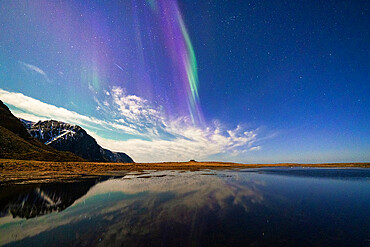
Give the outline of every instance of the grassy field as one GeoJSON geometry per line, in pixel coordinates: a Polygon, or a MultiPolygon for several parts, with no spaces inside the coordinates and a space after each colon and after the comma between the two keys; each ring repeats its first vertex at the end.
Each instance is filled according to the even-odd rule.
{"type": "Polygon", "coordinates": [[[22,160],[0,159],[0,184],[16,183],[45,182],[82,178],[105,175],[107,176],[124,174],[130,171],[159,170],[188,170],[192,171],[204,169],[230,169],[247,168],[270,167],[274,167],[278,166],[283,167],[358,167],[370,168],[370,163],[340,163],[310,164],[283,163],[275,164],[247,164],[216,162],[197,162],[193,161],[187,162],[142,163],[106,163],[84,162],[56,162],[34,161],[22,160]]]}

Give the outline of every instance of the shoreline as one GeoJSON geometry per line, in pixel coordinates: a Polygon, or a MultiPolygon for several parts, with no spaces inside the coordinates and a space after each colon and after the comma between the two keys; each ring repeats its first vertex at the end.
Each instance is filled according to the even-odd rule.
{"type": "Polygon", "coordinates": [[[173,170],[196,171],[206,169],[235,169],[252,168],[275,167],[310,167],[333,168],[370,168],[370,162],[356,163],[316,163],[312,164],[290,163],[264,164],[245,164],[226,162],[199,162],[195,161],[183,162],[142,163],[113,163],[91,162],[52,162],[40,161],[20,160],[0,159],[0,185],[6,184],[23,183],[40,183],[64,181],[91,178],[102,176],[122,176],[127,173],[135,171],[140,172],[147,170],[173,170]]]}

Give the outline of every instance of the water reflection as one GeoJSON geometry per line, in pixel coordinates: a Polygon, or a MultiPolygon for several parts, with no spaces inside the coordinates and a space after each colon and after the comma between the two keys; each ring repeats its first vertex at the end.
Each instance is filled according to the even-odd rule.
{"type": "Polygon", "coordinates": [[[73,202],[88,192],[91,187],[96,184],[96,178],[82,181],[67,183],[40,184],[36,185],[17,185],[0,187],[0,216],[4,216],[11,214],[13,218],[18,217],[27,219],[32,218],[53,212],[59,212],[73,204],[73,202]]]}
{"type": "MultiPolygon", "coordinates": [[[[127,175],[120,179],[113,179],[97,183],[90,181],[60,186],[48,185],[20,193],[6,204],[11,215],[0,217],[0,245],[34,245],[41,246],[56,245],[63,246],[67,245],[138,246],[240,246],[251,245],[255,246],[320,245],[348,245],[365,246],[369,244],[370,214],[368,207],[370,196],[369,180],[370,172],[366,169],[347,169],[339,171],[345,175],[316,179],[315,171],[307,171],[306,176],[297,175],[281,176],[281,169],[256,169],[240,171],[210,171],[188,172],[167,171],[127,175]],[[30,217],[57,210],[62,212],[49,214],[39,217],[30,217]],[[37,208],[33,210],[18,210],[23,208],[37,208]],[[27,220],[19,217],[31,218],[27,220]]],[[[306,169],[295,169],[295,173],[302,174],[306,169]]],[[[332,169],[324,172],[333,174],[339,172],[332,169]]]]}
{"type": "Polygon", "coordinates": [[[369,175],[366,169],[358,168],[328,168],[306,167],[274,167],[272,168],[245,169],[240,172],[254,172],[258,171],[260,173],[285,176],[296,177],[320,178],[327,179],[335,179],[346,180],[344,179],[355,180],[353,179],[360,180],[358,179],[370,180],[369,175]]]}

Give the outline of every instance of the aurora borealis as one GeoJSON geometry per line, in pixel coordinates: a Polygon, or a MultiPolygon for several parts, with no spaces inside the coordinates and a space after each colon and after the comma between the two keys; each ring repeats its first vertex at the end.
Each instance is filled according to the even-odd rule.
{"type": "Polygon", "coordinates": [[[6,103],[16,116],[35,121],[50,118],[80,125],[84,128],[104,147],[129,154],[136,161],[183,161],[191,159],[248,162],[321,162],[368,161],[370,148],[369,73],[369,3],[365,1],[329,1],[320,3],[285,1],[279,3],[271,1],[180,1],[154,0],[101,1],[46,1],[42,0],[28,1],[0,1],[0,99],[6,103]]]}

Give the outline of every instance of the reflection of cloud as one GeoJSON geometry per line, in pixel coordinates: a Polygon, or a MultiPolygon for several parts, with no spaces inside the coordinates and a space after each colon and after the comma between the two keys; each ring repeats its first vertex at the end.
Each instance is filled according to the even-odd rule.
{"type": "Polygon", "coordinates": [[[42,119],[54,119],[82,126],[95,138],[100,145],[111,150],[125,152],[137,162],[184,161],[192,159],[205,160],[212,155],[222,154],[227,160],[230,156],[243,155],[248,152],[259,150],[259,146],[253,147],[257,140],[257,130],[246,131],[240,126],[229,130],[217,124],[207,127],[195,127],[187,118],[180,118],[173,120],[168,119],[161,110],[151,106],[147,100],[134,95],[125,95],[123,88],[114,87],[111,92],[105,91],[106,99],[102,103],[95,97],[99,110],[105,110],[110,112],[113,119],[109,121],[83,115],[63,108],[48,104],[22,94],[10,92],[0,89],[0,99],[6,103],[14,106],[20,110],[14,112],[17,116],[28,120],[35,121],[42,119]],[[100,133],[101,129],[107,131],[119,134],[129,134],[133,136],[130,140],[114,140],[102,137],[100,133]]]}
{"type": "MultiPolygon", "coordinates": [[[[165,223],[174,226],[182,225],[190,228],[195,218],[201,218],[203,214],[217,214],[220,210],[225,213],[231,211],[236,207],[248,210],[251,205],[263,202],[263,196],[259,190],[260,184],[252,180],[246,180],[241,177],[237,177],[232,173],[227,173],[228,177],[220,177],[216,175],[201,175],[206,172],[187,172],[183,173],[166,171],[146,174],[150,178],[137,178],[143,175],[135,176],[128,176],[122,179],[109,180],[98,184],[91,188],[88,193],[63,212],[49,215],[22,222],[22,231],[19,231],[19,222],[11,224],[7,221],[8,226],[4,228],[1,222],[2,232],[1,245],[29,237],[34,237],[39,234],[47,231],[52,233],[53,229],[65,225],[72,229],[80,222],[90,218],[94,219],[95,224],[99,224],[100,229],[104,229],[102,240],[101,245],[119,245],[130,239],[150,234],[156,234],[165,223]]],[[[85,238],[95,238],[94,232],[87,236],[82,229],[76,228],[76,233],[85,234],[85,238]]],[[[94,241],[90,239],[85,241],[94,241]]]]}
{"type": "MultiPolygon", "coordinates": [[[[218,206],[222,206],[223,202],[226,198],[233,197],[237,201],[243,201],[239,198],[250,197],[255,201],[261,201],[262,197],[254,189],[249,187],[250,183],[246,186],[242,185],[233,178],[229,178],[228,180],[212,175],[205,176],[194,172],[185,172],[180,175],[176,172],[162,171],[164,172],[156,172],[152,173],[150,178],[137,178],[137,176],[126,176],[122,179],[110,180],[100,183],[92,188],[86,195],[75,202],[78,203],[89,197],[99,194],[114,192],[118,191],[127,194],[135,194],[143,192],[158,193],[173,193],[178,195],[180,203],[184,204],[190,207],[199,206],[207,204],[215,204],[218,206]],[[212,194],[212,197],[206,196],[208,194],[212,194]],[[207,201],[211,199],[212,198],[212,201],[207,201]]],[[[253,185],[258,184],[253,181],[253,185]]]]}
{"type": "MultiPolygon", "coordinates": [[[[132,194],[145,193],[145,196],[137,197],[131,199],[118,202],[109,207],[104,207],[99,214],[104,215],[105,219],[108,220],[106,232],[102,235],[102,245],[136,242],[140,238],[149,238],[153,235],[160,234],[164,226],[172,227],[176,226],[184,229],[195,230],[191,227],[204,217],[211,217],[211,215],[220,215],[220,217],[227,217],[227,212],[232,212],[236,208],[243,208],[247,212],[252,204],[260,203],[263,201],[263,197],[257,188],[257,184],[253,181],[236,181],[234,177],[222,178],[215,175],[202,175],[199,173],[187,172],[180,175],[172,176],[171,172],[157,172],[150,175],[157,176],[168,175],[164,177],[157,177],[138,179],[139,178],[107,181],[99,184],[90,190],[85,198],[78,200],[81,202],[87,198],[101,194],[107,194],[120,191],[126,194],[132,194]]],[[[171,236],[171,238],[176,238],[176,236],[171,236]]]]}
{"type": "Polygon", "coordinates": [[[25,68],[29,70],[37,73],[43,76],[44,78],[47,82],[51,82],[47,75],[43,70],[38,67],[34,65],[25,63],[21,61],[18,62],[25,68]]]}

